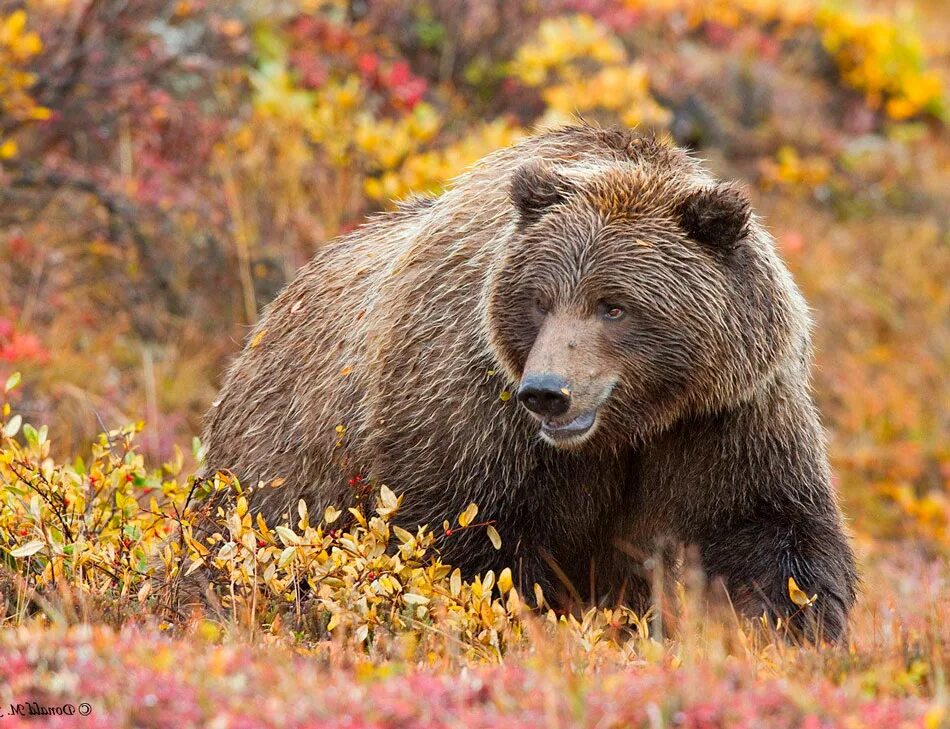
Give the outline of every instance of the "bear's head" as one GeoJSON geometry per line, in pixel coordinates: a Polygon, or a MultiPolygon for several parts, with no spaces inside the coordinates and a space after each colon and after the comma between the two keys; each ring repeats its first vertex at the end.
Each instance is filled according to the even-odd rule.
{"type": "Polygon", "coordinates": [[[558,447],[576,447],[593,440],[635,444],[683,418],[741,404],[789,358],[799,361],[807,344],[807,312],[770,239],[751,215],[749,199],[737,185],[712,181],[683,155],[683,168],[625,162],[582,165],[529,162],[514,173],[509,190],[514,216],[512,234],[489,279],[486,324],[494,353],[518,386],[517,399],[537,422],[542,439],[558,447]]]}

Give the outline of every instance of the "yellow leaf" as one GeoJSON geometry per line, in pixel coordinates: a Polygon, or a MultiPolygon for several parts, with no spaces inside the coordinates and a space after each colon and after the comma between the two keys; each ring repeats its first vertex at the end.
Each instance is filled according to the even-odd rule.
{"type": "Polygon", "coordinates": [[[26,26],[27,18],[25,11],[19,9],[10,14],[0,25],[0,31],[5,42],[9,42],[24,31],[26,26]]]}
{"type": "Polygon", "coordinates": [[[788,577],[788,590],[791,601],[796,605],[803,607],[812,605],[817,599],[817,594],[809,598],[805,592],[799,587],[793,577],[788,577]]]}
{"type": "Polygon", "coordinates": [[[942,725],[942,721],[947,712],[947,707],[936,703],[925,714],[923,722],[925,729],[938,729],[942,725]]]}
{"type": "Polygon", "coordinates": [[[468,507],[458,517],[458,522],[461,527],[467,527],[476,516],[478,512],[478,506],[474,503],[470,503],[468,507]]]}
{"type": "Polygon", "coordinates": [[[4,388],[5,392],[10,392],[16,388],[19,384],[21,380],[21,376],[20,372],[13,372],[6,381],[4,388]]]}
{"type": "Polygon", "coordinates": [[[253,338],[250,343],[250,348],[255,348],[260,345],[266,335],[268,331],[267,329],[261,329],[253,338]]]}
{"type": "Polygon", "coordinates": [[[461,584],[462,582],[460,569],[456,568],[453,572],[450,579],[450,590],[453,597],[458,597],[461,592],[461,584]]]}
{"type": "Polygon", "coordinates": [[[380,501],[383,507],[390,510],[395,510],[398,504],[397,498],[393,491],[387,486],[384,483],[380,488],[380,501]]]}
{"type": "Polygon", "coordinates": [[[192,550],[203,557],[208,555],[209,551],[207,547],[200,542],[192,538],[186,537],[186,541],[188,545],[192,550]]]}
{"type": "Polygon", "coordinates": [[[0,159],[10,159],[16,156],[18,152],[18,146],[14,140],[7,140],[0,144],[0,159]]]}
{"type": "Polygon", "coordinates": [[[198,569],[204,564],[204,559],[200,558],[193,561],[187,570],[185,574],[186,577],[190,575],[198,569]]]}
{"type": "Polygon", "coordinates": [[[278,567],[285,567],[294,556],[296,552],[296,547],[292,546],[288,546],[282,551],[280,556],[278,560],[278,567]]]}
{"type": "Polygon", "coordinates": [[[406,543],[412,541],[414,537],[411,532],[397,525],[393,525],[392,528],[393,532],[397,537],[401,543],[406,543]]]}
{"type": "Polygon", "coordinates": [[[3,435],[9,438],[13,438],[19,431],[22,424],[22,416],[18,414],[12,417],[8,423],[3,427],[2,432],[3,435]]]}
{"type": "Polygon", "coordinates": [[[201,639],[207,642],[213,642],[218,640],[221,635],[221,630],[220,626],[210,620],[205,619],[200,621],[196,627],[196,632],[201,639]]]}
{"type": "Polygon", "coordinates": [[[480,608],[481,617],[482,621],[486,627],[492,626],[494,622],[494,617],[489,600],[486,600],[481,603],[480,608]]]}
{"type": "Polygon", "coordinates": [[[500,535],[493,525],[488,525],[486,529],[487,535],[496,550],[500,550],[502,543],[500,535]]]}
{"type": "Polygon", "coordinates": [[[507,390],[502,390],[499,395],[499,399],[503,402],[506,402],[510,400],[512,396],[511,392],[507,390]]]}
{"type": "Polygon", "coordinates": [[[15,558],[29,557],[35,554],[45,547],[45,542],[40,540],[33,540],[17,548],[10,551],[10,555],[15,558]]]}
{"type": "Polygon", "coordinates": [[[324,522],[327,524],[331,524],[338,519],[342,512],[332,506],[328,506],[325,511],[324,516],[324,522]]]}
{"type": "Polygon", "coordinates": [[[262,513],[258,512],[256,519],[258,527],[260,533],[262,538],[266,541],[272,541],[272,538],[262,513]]]}
{"type": "Polygon", "coordinates": [[[535,583],[534,586],[534,591],[537,608],[541,609],[545,602],[543,590],[539,584],[535,583]]]}
{"type": "Polygon", "coordinates": [[[497,580],[498,587],[502,594],[504,594],[511,590],[513,583],[512,573],[510,568],[506,567],[501,572],[497,580]]]}
{"type": "Polygon", "coordinates": [[[299,538],[292,530],[285,526],[278,526],[274,529],[283,543],[288,546],[299,544],[299,538]]]}

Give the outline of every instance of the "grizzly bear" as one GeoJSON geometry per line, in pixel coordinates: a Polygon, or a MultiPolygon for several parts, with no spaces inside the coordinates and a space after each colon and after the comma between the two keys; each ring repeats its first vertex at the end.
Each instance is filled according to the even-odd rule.
{"type": "Polygon", "coordinates": [[[855,597],[855,567],[830,478],[823,432],[809,390],[809,317],[805,303],[741,188],[714,180],[687,152],[628,130],[579,125],[548,131],[489,155],[438,197],[416,199],[323,246],[268,308],[230,369],[206,422],[207,468],[232,470],[246,484],[281,482],[281,487],[253,489],[250,506],[271,520],[284,519],[302,497],[313,514],[354,503],[353,480],[385,484],[405,498],[396,523],[440,525],[474,501],[503,538],[497,551],[479,528],[459,531],[441,540],[442,557],[468,574],[509,566],[528,595],[535,582],[547,593],[600,602],[621,600],[642,609],[650,600],[651,580],[641,557],[670,552],[663,544],[691,545],[708,577],[725,586],[736,609],[747,615],[790,616],[792,625],[832,639],[840,636],[855,597]],[[789,577],[818,602],[803,610],[789,598],[789,577]]]}

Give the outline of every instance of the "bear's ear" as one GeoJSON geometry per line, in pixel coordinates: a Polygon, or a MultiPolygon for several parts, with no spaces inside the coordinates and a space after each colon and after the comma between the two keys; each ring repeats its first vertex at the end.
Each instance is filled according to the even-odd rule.
{"type": "Polygon", "coordinates": [[[677,212],[680,223],[688,235],[695,240],[711,247],[729,250],[746,234],[751,212],[751,204],[745,191],[737,183],[722,183],[712,187],[704,188],[691,193],[678,205],[677,212]]]}
{"type": "Polygon", "coordinates": [[[519,215],[519,227],[525,227],[538,221],[546,210],[567,198],[572,188],[571,183],[556,172],[547,168],[540,162],[534,160],[517,169],[513,175],[510,187],[510,197],[519,215]]]}

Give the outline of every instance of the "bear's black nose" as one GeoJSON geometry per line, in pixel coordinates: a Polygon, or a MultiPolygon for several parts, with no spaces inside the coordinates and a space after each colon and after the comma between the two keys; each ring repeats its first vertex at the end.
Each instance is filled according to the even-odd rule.
{"type": "Polygon", "coordinates": [[[570,393],[567,382],[558,375],[546,374],[528,375],[523,378],[517,394],[518,400],[529,410],[538,415],[548,417],[555,417],[566,413],[570,406],[570,393]]]}

